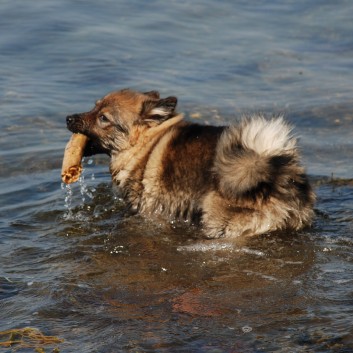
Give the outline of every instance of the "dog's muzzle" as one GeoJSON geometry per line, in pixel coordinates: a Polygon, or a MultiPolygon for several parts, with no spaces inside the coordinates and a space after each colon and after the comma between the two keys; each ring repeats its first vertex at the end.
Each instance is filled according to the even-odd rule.
{"type": "Polygon", "coordinates": [[[75,115],[70,115],[66,117],[67,128],[72,132],[75,133],[81,132],[82,128],[82,120],[79,114],[73,114],[75,115]]]}

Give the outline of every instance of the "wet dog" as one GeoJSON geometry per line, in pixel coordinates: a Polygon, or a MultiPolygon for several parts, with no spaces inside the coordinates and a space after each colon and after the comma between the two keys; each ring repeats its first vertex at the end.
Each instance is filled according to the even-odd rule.
{"type": "Polygon", "coordinates": [[[90,140],[85,150],[85,156],[104,152],[111,157],[110,168],[113,180],[120,190],[130,209],[148,216],[161,215],[170,220],[177,219],[199,223],[207,238],[233,237],[261,234],[283,229],[298,230],[311,224],[313,216],[313,206],[315,197],[299,159],[295,138],[291,135],[291,128],[281,117],[268,120],[260,115],[245,118],[239,125],[224,127],[200,125],[184,121],[182,116],[176,112],[177,97],[169,97],[161,99],[157,91],[141,93],[126,89],[111,93],[96,102],[95,107],[89,112],[67,116],[67,126],[70,131],[88,136],[90,140]]]}

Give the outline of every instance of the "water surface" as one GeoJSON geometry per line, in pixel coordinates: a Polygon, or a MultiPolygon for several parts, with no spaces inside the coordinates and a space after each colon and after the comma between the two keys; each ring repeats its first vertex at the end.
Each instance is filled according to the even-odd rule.
{"type": "Polygon", "coordinates": [[[56,346],[64,352],[353,352],[353,257],[352,252],[353,204],[352,161],[353,3],[347,0],[273,1],[109,1],[49,1],[23,2],[4,0],[0,5],[0,104],[1,108],[0,135],[0,330],[31,326],[66,340],[56,346]],[[128,217],[123,203],[113,194],[106,157],[85,161],[84,179],[69,189],[61,185],[60,172],[63,150],[70,134],[65,127],[65,115],[90,109],[96,99],[112,90],[126,87],[143,91],[158,89],[163,96],[177,95],[180,109],[188,119],[210,124],[227,124],[237,121],[242,114],[257,112],[285,114],[299,136],[303,160],[318,195],[317,216],[313,228],[294,234],[267,235],[243,242],[202,241],[198,229],[172,224],[154,224],[138,216],[128,217]]]}

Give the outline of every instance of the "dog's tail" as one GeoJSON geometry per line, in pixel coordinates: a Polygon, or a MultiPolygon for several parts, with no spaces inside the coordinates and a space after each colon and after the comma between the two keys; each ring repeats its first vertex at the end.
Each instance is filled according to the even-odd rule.
{"type": "Polygon", "coordinates": [[[220,189],[224,196],[229,198],[250,197],[256,198],[260,195],[267,197],[294,181],[299,180],[304,171],[299,165],[296,143],[296,139],[292,134],[292,128],[280,117],[269,120],[260,115],[244,119],[239,126],[231,126],[226,128],[222,134],[217,146],[214,167],[214,171],[218,176],[220,189]]]}

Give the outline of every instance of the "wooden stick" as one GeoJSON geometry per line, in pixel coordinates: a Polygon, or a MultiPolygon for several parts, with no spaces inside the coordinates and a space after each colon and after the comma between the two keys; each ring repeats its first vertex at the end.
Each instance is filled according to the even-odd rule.
{"type": "Polygon", "coordinates": [[[62,167],[61,176],[63,183],[69,184],[75,182],[79,179],[82,169],[81,161],[83,156],[85,147],[88,141],[88,137],[84,135],[80,134],[73,134],[70,139],[65,148],[62,167]]]}

